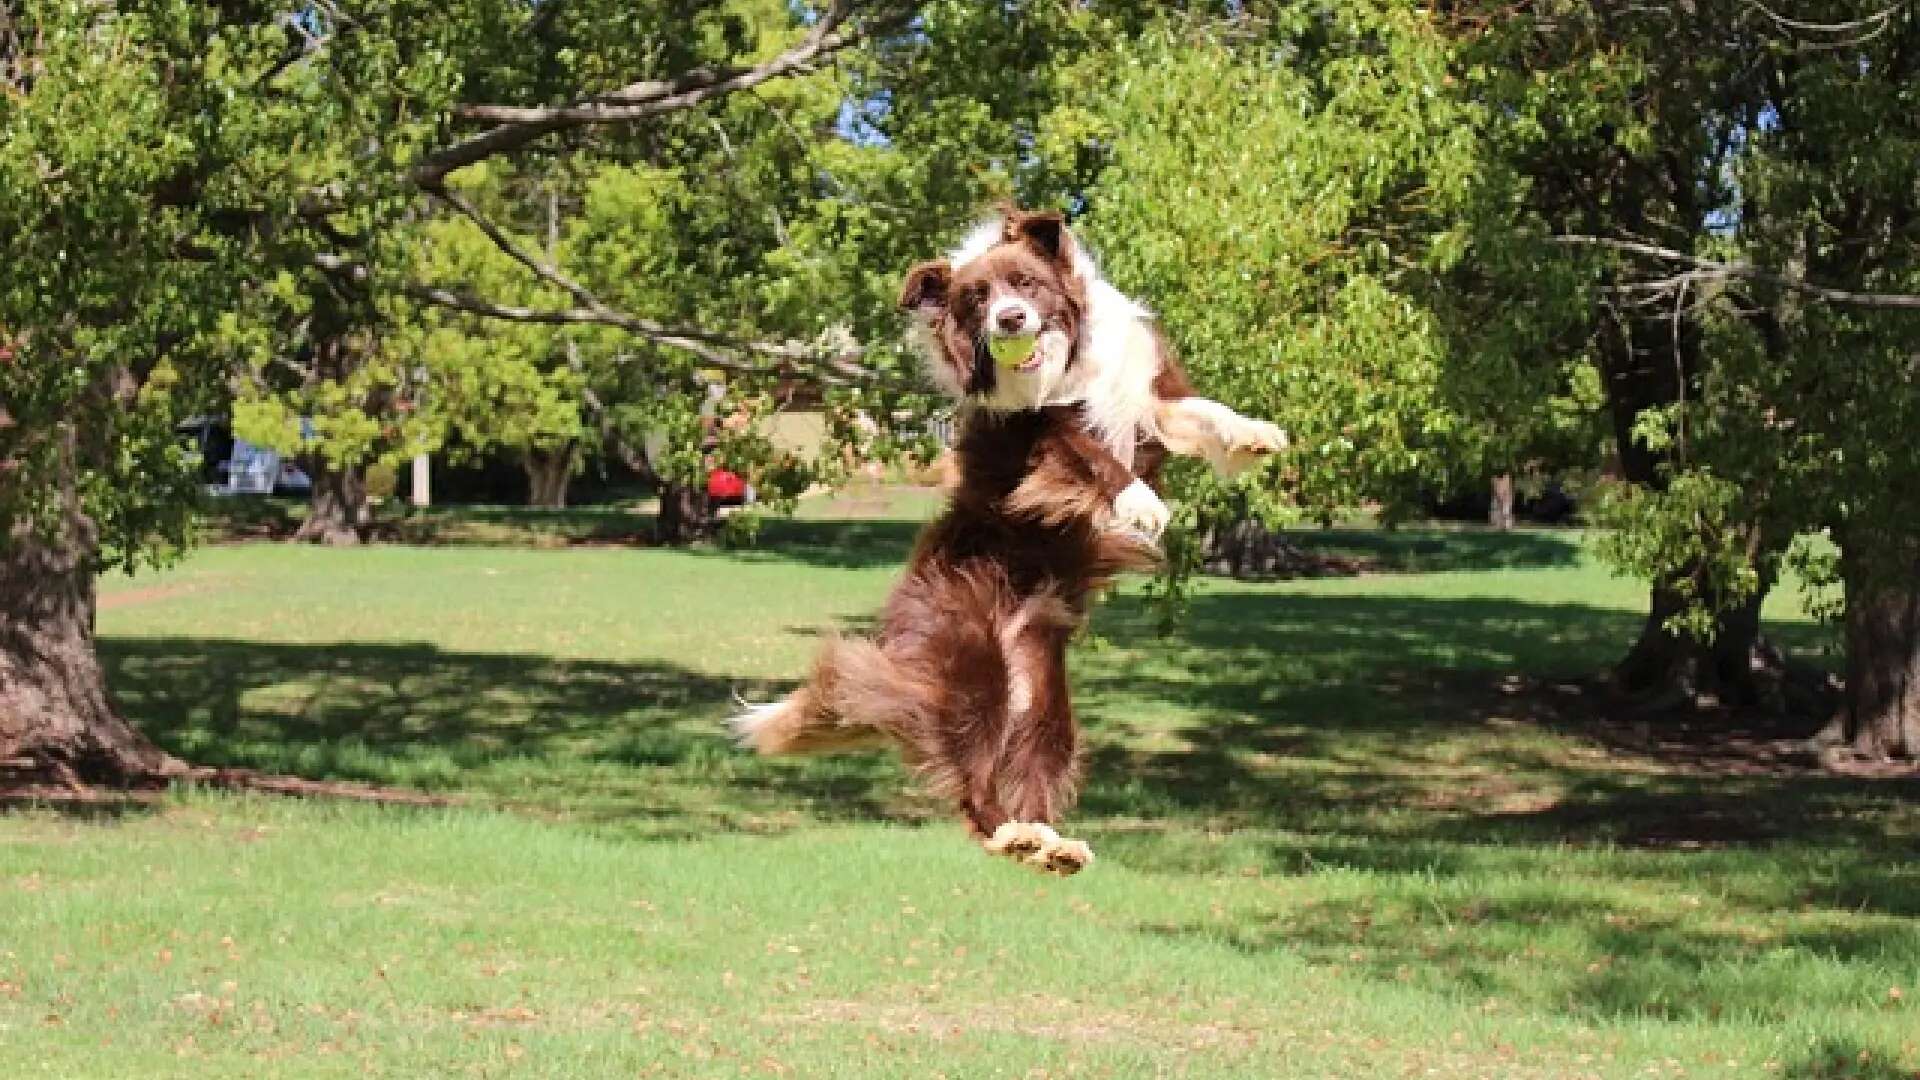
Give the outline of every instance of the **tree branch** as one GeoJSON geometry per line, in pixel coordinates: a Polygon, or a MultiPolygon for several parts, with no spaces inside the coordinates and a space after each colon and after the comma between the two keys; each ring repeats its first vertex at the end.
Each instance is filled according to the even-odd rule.
{"type": "Polygon", "coordinates": [[[1920,309],[1920,295],[1909,294],[1861,292],[1827,287],[1745,263],[1710,260],[1672,249],[1635,241],[1588,235],[1569,234],[1552,237],[1554,242],[1568,245],[1598,247],[1689,266],[1695,270],[1654,284],[1661,287],[1675,286],[1707,277],[1740,278],[1764,282],[1803,293],[1834,304],[1880,309],[1920,309]]]}
{"type": "Polygon", "coordinates": [[[678,111],[791,74],[807,71],[820,61],[850,46],[861,37],[861,29],[850,24],[854,0],[833,0],[801,41],[767,62],[748,68],[701,68],[672,79],[642,81],[565,106],[532,107],[469,105],[455,109],[458,118],[495,123],[492,128],[430,153],[414,167],[413,176],[422,187],[432,188],[455,170],[524,145],[550,132],[582,126],[629,122],[678,111]]]}
{"type": "Polygon", "coordinates": [[[1883,25],[1899,12],[1898,4],[1860,19],[1835,23],[1818,23],[1793,19],[1779,14],[1755,0],[1747,0],[1746,7],[1759,12],[1778,26],[1786,29],[1817,33],[1838,34],[1854,33],[1883,25]]]}
{"type": "MultiPolygon", "coordinates": [[[[736,338],[695,328],[670,326],[607,307],[596,299],[589,305],[567,308],[538,308],[497,303],[461,289],[408,281],[400,290],[413,299],[446,309],[504,321],[545,325],[606,326],[626,331],[653,343],[692,354],[704,364],[736,373],[762,375],[777,374],[785,367],[806,367],[810,376],[833,385],[874,385],[889,382],[882,375],[853,361],[863,351],[857,347],[839,350],[821,349],[797,342],[777,343],[736,338]],[[771,362],[755,363],[747,357],[760,356],[771,362]]],[[[366,266],[334,254],[320,253],[312,257],[313,266],[363,285],[371,281],[372,273],[366,266]]]]}
{"type": "Polygon", "coordinates": [[[476,225],[499,250],[521,264],[542,279],[566,292],[585,308],[610,311],[594,294],[559,270],[557,266],[538,259],[517,244],[463,196],[444,184],[435,184],[426,188],[429,192],[447,203],[476,225]]]}

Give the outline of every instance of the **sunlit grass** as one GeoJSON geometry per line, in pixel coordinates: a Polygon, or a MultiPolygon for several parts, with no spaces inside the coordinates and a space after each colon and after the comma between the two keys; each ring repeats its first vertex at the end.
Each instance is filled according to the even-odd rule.
{"type": "MultiPolygon", "coordinates": [[[[1071,824],[1101,855],[1086,875],[1059,882],[984,858],[886,756],[766,763],[734,753],[718,729],[731,693],[776,694],[802,671],[818,629],[864,624],[896,572],[913,524],[821,514],[747,552],[462,547],[334,552],[261,545],[205,550],[163,577],[105,583],[102,642],[124,707],[167,746],[194,759],[430,788],[460,797],[460,807],[419,811],[197,795],[98,821],[30,811],[0,821],[0,1069],[6,1075],[302,1074],[771,1075],[1673,1076],[1908,1076],[1920,1067],[1920,819],[1911,790],[1810,779],[1702,776],[1671,763],[1610,752],[1499,690],[1502,675],[1582,673],[1608,660],[1637,625],[1639,590],[1594,568],[1565,533],[1347,535],[1340,542],[1415,554],[1443,572],[1255,585],[1208,582],[1179,635],[1161,640],[1137,596],[1107,603],[1072,661],[1090,748],[1086,793],[1071,824]]],[[[1803,651],[1822,640],[1783,603],[1774,629],[1803,651]]]]}

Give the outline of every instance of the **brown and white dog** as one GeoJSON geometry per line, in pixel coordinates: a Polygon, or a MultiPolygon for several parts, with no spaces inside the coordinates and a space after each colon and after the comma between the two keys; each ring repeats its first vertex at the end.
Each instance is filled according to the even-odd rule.
{"type": "Polygon", "coordinates": [[[807,684],[781,702],[751,708],[732,722],[740,741],[762,753],[805,753],[891,740],[937,791],[955,800],[969,828],[992,850],[1059,873],[1074,873],[1093,858],[1089,848],[1050,829],[1073,797],[1079,756],[1064,659],[1092,594],[1122,571],[1152,567],[1158,554],[1141,531],[1157,531],[1157,497],[1091,432],[1090,415],[1076,404],[1047,403],[1051,390],[1078,378],[1087,300],[1073,272],[1058,218],[1023,221],[1015,239],[955,270],[943,260],[913,269],[900,299],[935,345],[936,376],[966,402],[954,450],[958,476],[944,513],[922,532],[903,577],[890,594],[872,640],[832,639],[823,647],[807,684]],[[991,342],[1024,340],[1023,356],[1003,349],[997,361],[991,342]]]}
{"type": "MultiPolygon", "coordinates": [[[[1044,385],[1026,386],[1010,401],[987,404],[1016,407],[1024,394],[1037,394],[1040,403],[1084,403],[1091,430],[1106,443],[1115,456],[1151,482],[1166,453],[1203,457],[1222,475],[1233,475],[1289,444],[1283,431],[1270,422],[1248,418],[1215,401],[1195,395],[1188,378],[1159,331],[1151,311],[1104,280],[1091,253],[1072,236],[1057,213],[1010,210],[978,224],[947,260],[956,273],[978,260],[1003,258],[1008,248],[1017,249],[1028,235],[1053,236],[1068,269],[1069,284],[1082,299],[1079,339],[1070,344],[1081,354],[1081,361],[1044,385]]],[[[993,302],[995,313],[1034,308],[1020,286],[1031,275],[1023,275],[1007,282],[993,302]]],[[[963,395],[950,366],[939,363],[940,348],[928,348],[933,376],[958,399],[963,395]]],[[[921,319],[918,326],[924,339],[941,334],[937,319],[921,319]]]]}
{"type": "Polygon", "coordinates": [[[994,239],[911,271],[900,301],[914,316],[935,380],[963,403],[954,453],[957,476],[946,511],[923,532],[871,640],[832,639],[822,648],[808,683],[781,702],[752,707],[732,722],[740,742],[766,754],[820,752],[890,740],[959,810],[986,847],[1055,872],[1072,874],[1092,860],[1090,848],[1051,829],[1075,794],[1078,740],[1066,676],[1065,651],[1091,596],[1120,572],[1151,567],[1167,510],[1139,473],[1150,476],[1163,449],[1204,455],[1225,470],[1285,445],[1279,430],[1192,395],[1144,311],[1102,281],[1057,214],[1010,214],[998,223],[994,239]]]}

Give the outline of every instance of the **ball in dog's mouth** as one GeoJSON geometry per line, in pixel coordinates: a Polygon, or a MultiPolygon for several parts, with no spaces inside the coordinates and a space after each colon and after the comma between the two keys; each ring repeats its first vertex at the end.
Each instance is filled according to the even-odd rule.
{"type": "Polygon", "coordinates": [[[1018,370],[1030,367],[1035,355],[1036,333],[1010,336],[992,336],[988,342],[989,350],[997,365],[1003,369],[1018,370]]]}

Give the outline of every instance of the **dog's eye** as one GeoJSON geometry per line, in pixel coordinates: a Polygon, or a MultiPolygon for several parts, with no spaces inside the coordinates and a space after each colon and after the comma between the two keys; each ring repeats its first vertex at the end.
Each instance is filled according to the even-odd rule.
{"type": "Polygon", "coordinates": [[[1030,275],[1020,272],[1014,272],[1008,276],[1008,285],[1017,290],[1024,290],[1032,287],[1036,283],[1030,275]]]}
{"type": "Polygon", "coordinates": [[[987,299],[988,291],[984,286],[972,286],[963,291],[960,298],[963,305],[970,309],[977,309],[984,305],[987,299]]]}

